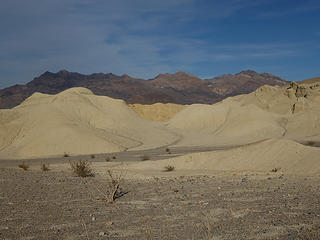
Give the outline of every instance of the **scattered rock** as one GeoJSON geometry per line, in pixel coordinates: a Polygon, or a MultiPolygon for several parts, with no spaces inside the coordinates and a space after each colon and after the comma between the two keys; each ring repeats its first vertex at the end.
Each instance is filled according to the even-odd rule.
{"type": "Polygon", "coordinates": [[[113,223],[112,221],[108,221],[107,223],[106,221],[106,226],[110,226],[114,224],[113,223]]]}
{"type": "Polygon", "coordinates": [[[109,235],[105,232],[101,232],[100,231],[99,236],[106,236],[109,235]]]}

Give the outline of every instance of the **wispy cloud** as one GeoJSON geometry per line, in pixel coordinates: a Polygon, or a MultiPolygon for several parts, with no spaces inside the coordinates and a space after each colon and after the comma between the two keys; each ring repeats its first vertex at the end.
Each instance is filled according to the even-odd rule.
{"type": "MultiPolygon", "coordinates": [[[[118,74],[127,73],[136,77],[151,78],[161,72],[173,72],[178,70],[193,71],[210,71],[212,65],[234,62],[255,59],[284,58],[304,54],[304,48],[290,40],[280,40],[276,38],[266,40],[257,38],[252,29],[248,28],[245,33],[237,33],[238,21],[233,19],[240,14],[247,16],[248,12],[259,16],[264,9],[276,0],[231,0],[227,1],[209,0],[164,0],[160,1],[150,0],[54,0],[32,0],[34,1],[12,0],[2,3],[0,10],[0,88],[18,82],[22,83],[47,70],[57,71],[63,68],[84,73],[101,72],[112,72],[118,74]],[[208,65],[207,70],[201,66],[208,65]],[[243,37],[248,33],[248,38],[243,37]]],[[[302,11],[308,11],[312,1],[302,11]]],[[[276,11],[267,10],[265,16],[276,11]]],[[[287,11],[295,12],[295,7],[287,11]]]]}
{"type": "Polygon", "coordinates": [[[277,8],[273,8],[260,13],[257,17],[264,18],[279,18],[279,17],[283,18],[292,15],[301,14],[311,12],[319,11],[320,7],[320,2],[317,0],[307,0],[303,1],[297,1],[299,2],[293,1],[289,3],[291,4],[283,5],[277,8]]]}

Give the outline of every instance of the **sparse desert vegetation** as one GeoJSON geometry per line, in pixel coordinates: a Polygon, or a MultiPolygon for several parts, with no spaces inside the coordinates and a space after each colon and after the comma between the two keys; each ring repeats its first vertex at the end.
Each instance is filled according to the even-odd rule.
{"type": "Polygon", "coordinates": [[[166,152],[169,154],[171,154],[171,150],[168,148],[166,148],[166,152]]]}
{"type": "Polygon", "coordinates": [[[259,174],[224,174],[220,175],[184,176],[167,178],[161,177],[148,179],[132,178],[127,175],[123,179],[116,177],[122,173],[111,170],[112,177],[78,178],[72,177],[69,172],[49,171],[45,175],[38,171],[20,171],[16,169],[0,169],[2,180],[0,184],[2,200],[2,205],[0,213],[1,238],[6,239],[43,239],[97,239],[104,238],[121,240],[130,239],[146,239],[150,237],[161,239],[216,239],[226,240],[267,239],[282,239],[286,240],[297,239],[318,239],[320,232],[320,209],[318,201],[320,194],[319,177],[311,177],[287,175],[280,179],[277,175],[259,174]],[[122,192],[128,193],[117,198],[113,198],[122,192]],[[241,181],[245,176],[249,180],[245,182],[241,181]],[[99,188],[104,195],[94,189],[99,188]],[[25,227],[26,222],[33,227],[25,227]],[[113,204],[105,204],[110,200],[113,204]],[[113,194],[116,189],[118,194],[113,194]],[[128,191],[118,190],[121,188],[128,191]]]}
{"type": "Polygon", "coordinates": [[[75,176],[82,177],[92,177],[94,176],[94,172],[91,166],[91,163],[87,160],[81,160],[77,161],[71,161],[69,162],[72,172],[75,176]]]}
{"type": "Polygon", "coordinates": [[[18,167],[26,171],[28,170],[30,166],[23,161],[22,163],[18,165],[18,167]]]}
{"type": "Polygon", "coordinates": [[[176,170],[175,169],[175,167],[171,165],[168,165],[164,167],[164,171],[168,172],[176,170]]]}
{"type": "Polygon", "coordinates": [[[45,163],[41,164],[40,170],[41,169],[43,171],[49,171],[50,169],[48,164],[43,164],[45,163]]]}
{"type": "Polygon", "coordinates": [[[150,156],[148,155],[140,155],[140,159],[141,161],[145,161],[150,160],[150,156]]]}
{"type": "Polygon", "coordinates": [[[122,190],[121,185],[122,185],[124,180],[121,174],[122,173],[116,173],[111,170],[109,170],[107,171],[108,175],[108,185],[107,194],[105,195],[105,199],[108,203],[112,203],[118,198],[124,195],[126,193],[122,190]]]}
{"type": "Polygon", "coordinates": [[[281,168],[274,168],[270,171],[272,172],[276,172],[275,173],[279,171],[280,171],[281,168]]]}

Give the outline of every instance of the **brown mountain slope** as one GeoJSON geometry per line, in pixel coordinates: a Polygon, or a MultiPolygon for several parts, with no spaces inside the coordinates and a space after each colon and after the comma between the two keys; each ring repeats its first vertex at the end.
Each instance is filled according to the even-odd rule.
{"type": "Polygon", "coordinates": [[[314,78],[308,79],[301,81],[301,83],[306,84],[320,83],[320,77],[316,77],[314,78]]]}
{"type": "Polygon", "coordinates": [[[284,79],[271,74],[265,73],[260,74],[251,70],[247,70],[234,75],[230,74],[222,75],[211,79],[207,79],[208,87],[213,91],[224,96],[232,96],[240,94],[249,93],[255,90],[259,87],[263,85],[282,85],[286,83],[284,79]]]}
{"type": "Polygon", "coordinates": [[[155,79],[146,80],[133,78],[127,75],[118,76],[111,73],[106,74],[98,73],[86,75],[63,70],[56,73],[46,72],[25,85],[16,85],[0,90],[0,108],[11,108],[18,105],[25,99],[35,92],[40,92],[50,94],[55,94],[72,87],[84,87],[90,89],[94,94],[107,96],[122,99],[129,103],[151,104],[159,102],[166,103],[188,104],[199,103],[205,103],[210,104],[220,101],[226,97],[244,93],[248,93],[265,84],[272,85],[282,85],[287,82],[283,79],[271,74],[264,73],[260,74],[250,70],[239,73],[235,75],[224,75],[211,79],[203,80],[193,75],[182,72],[178,72],[174,74],[159,74],[155,79]]]}

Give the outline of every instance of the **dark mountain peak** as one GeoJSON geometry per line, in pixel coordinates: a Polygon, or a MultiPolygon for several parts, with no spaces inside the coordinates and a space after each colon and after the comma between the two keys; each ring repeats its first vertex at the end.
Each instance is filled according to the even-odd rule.
{"type": "Polygon", "coordinates": [[[107,79],[118,78],[120,77],[112,73],[94,73],[89,75],[88,74],[87,78],[96,79],[107,79]]]}
{"type": "Polygon", "coordinates": [[[45,72],[38,77],[34,78],[35,79],[44,79],[51,78],[64,77],[73,76],[71,77],[78,76],[83,76],[85,75],[75,72],[70,72],[66,70],[62,69],[64,70],[61,70],[55,73],[48,71],[45,72]]]}
{"type": "Polygon", "coordinates": [[[247,75],[252,77],[253,76],[259,75],[260,74],[252,70],[245,70],[240,72],[236,74],[235,75],[235,76],[242,75],[247,75]]]}
{"type": "Polygon", "coordinates": [[[62,75],[69,74],[69,71],[68,71],[64,69],[63,69],[59,71],[58,70],[57,74],[62,75]]]}
{"type": "Polygon", "coordinates": [[[54,94],[58,93],[72,87],[84,87],[91,90],[94,94],[112,97],[125,100],[128,103],[133,103],[152,104],[158,102],[166,103],[189,104],[198,103],[211,104],[221,100],[226,97],[250,92],[265,84],[272,85],[282,85],[287,83],[283,79],[268,73],[259,74],[254,71],[250,70],[243,71],[235,75],[227,74],[211,79],[203,80],[194,75],[181,71],[174,73],[159,74],[156,78],[147,81],[137,78],[133,78],[126,74],[120,76],[110,73],[96,73],[88,75],[62,70],[54,73],[48,71],[35,78],[30,82],[25,85],[18,85],[7,88],[0,91],[0,108],[10,108],[19,104],[24,100],[35,92],[54,94]]]}
{"type": "Polygon", "coordinates": [[[135,79],[127,74],[124,74],[120,76],[120,78],[127,79],[135,79]]]}
{"type": "Polygon", "coordinates": [[[182,71],[178,71],[178,72],[171,74],[170,73],[160,74],[153,79],[153,80],[157,81],[166,80],[176,81],[191,80],[189,79],[198,80],[202,80],[196,76],[182,71]]]}

